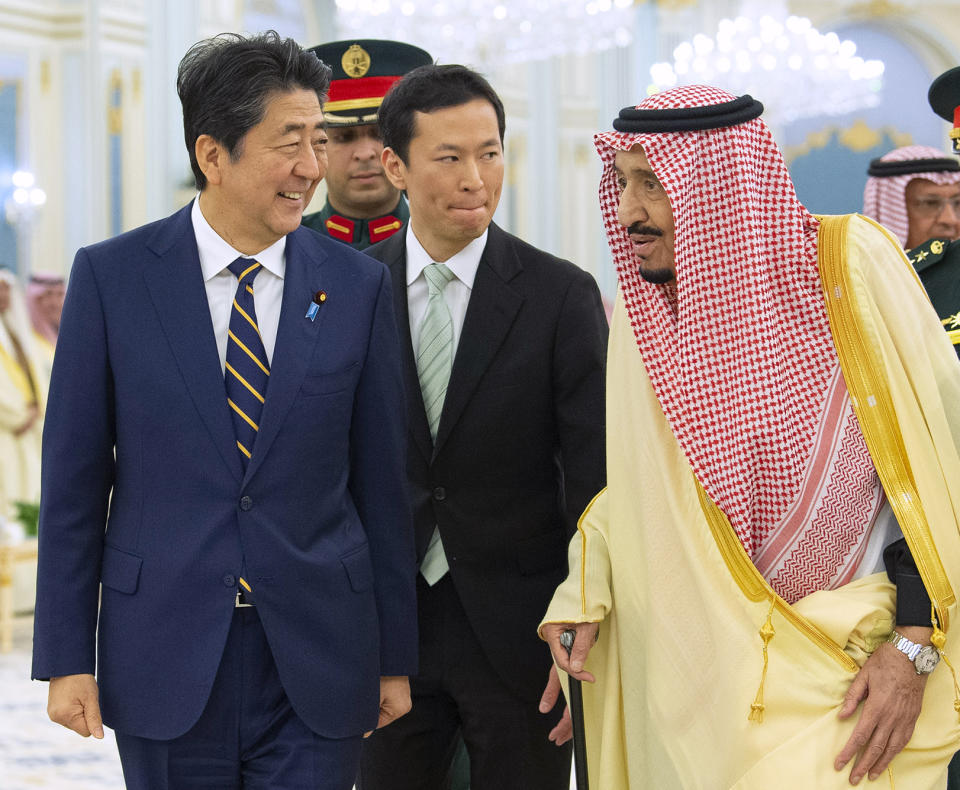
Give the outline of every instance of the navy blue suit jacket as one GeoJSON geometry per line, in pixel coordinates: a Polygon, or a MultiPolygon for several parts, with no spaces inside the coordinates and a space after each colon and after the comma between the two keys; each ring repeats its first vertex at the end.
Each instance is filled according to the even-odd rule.
{"type": "Polygon", "coordinates": [[[296,712],[314,731],[331,738],[355,735],[376,726],[380,676],[416,674],[415,551],[404,471],[406,428],[401,362],[386,266],[303,227],[288,235],[281,315],[260,431],[245,475],[237,449],[188,206],[168,218],[78,251],[71,274],[53,371],[44,435],[39,567],[33,669],[35,679],[95,671],[95,656],[104,723],[130,735],[170,740],[188,730],[204,710],[234,612],[235,581],[244,566],[283,685],[296,712]],[[315,292],[328,294],[314,322],[304,316],[315,292]]]}

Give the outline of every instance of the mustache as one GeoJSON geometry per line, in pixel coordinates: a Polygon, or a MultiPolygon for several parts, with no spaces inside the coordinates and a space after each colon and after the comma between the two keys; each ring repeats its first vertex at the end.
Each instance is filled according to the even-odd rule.
{"type": "Polygon", "coordinates": [[[636,222],[627,227],[627,231],[628,235],[635,235],[654,236],[663,237],[663,230],[651,225],[646,225],[636,222]]]}

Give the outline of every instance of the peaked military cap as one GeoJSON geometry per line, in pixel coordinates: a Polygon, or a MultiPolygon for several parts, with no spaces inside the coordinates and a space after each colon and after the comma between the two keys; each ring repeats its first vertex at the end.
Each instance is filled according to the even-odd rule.
{"type": "Polygon", "coordinates": [[[932,110],[954,126],[949,135],[953,142],[953,152],[960,154],[960,67],[955,67],[945,72],[936,78],[931,85],[928,92],[928,99],[932,110]]]}
{"type": "Polygon", "coordinates": [[[333,70],[327,103],[322,106],[327,126],[351,126],[374,123],[383,97],[392,85],[408,72],[420,66],[430,64],[434,61],[427,52],[409,44],[388,40],[364,39],[352,39],[322,44],[309,49],[333,70]]]}

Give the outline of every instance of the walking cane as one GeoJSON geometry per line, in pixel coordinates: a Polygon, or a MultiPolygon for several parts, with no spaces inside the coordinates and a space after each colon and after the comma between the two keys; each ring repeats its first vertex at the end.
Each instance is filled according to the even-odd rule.
{"type": "MultiPolygon", "coordinates": [[[[587,762],[581,681],[572,677],[568,676],[569,690],[569,700],[573,731],[574,742],[573,747],[576,784],[577,790],[588,790],[587,762]]],[[[561,634],[560,640],[569,657],[576,637],[576,632],[572,629],[568,629],[561,634]]]]}

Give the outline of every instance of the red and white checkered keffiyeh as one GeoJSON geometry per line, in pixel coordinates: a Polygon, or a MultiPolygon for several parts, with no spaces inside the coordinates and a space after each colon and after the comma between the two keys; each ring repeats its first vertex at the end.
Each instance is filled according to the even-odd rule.
{"type": "MultiPolygon", "coordinates": [[[[960,172],[952,171],[916,173],[885,177],[868,176],[864,191],[863,214],[873,219],[890,230],[905,247],[908,237],[908,220],[905,196],[905,190],[910,181],[919,178],[925,179],[939,185],[960,183],[960,172]]],[[[895,149],[882,156],[880,161],[907,161],[921,159],[942,159],[946,157],[943,151],[927,146],[913,145],[895,149]]]]}
{"type": "MultiPolygon", "coordinates": [[[[760,118],[727,128],[671,133],[600,133],[594,139],[604,165],[600,188],[602,215],[634,334],[659,401],[700,483],[728,517],[749,555],[774,588],[791,603],[814,590],[835,587],[851,579],[882,501],[882,491],[846,391],[825,310],[817,266],[817,220],[799,203],[782,156],[760,118]],[[626,230],[617,221],[619,191],[613,166],[615,153],[639,144],[668,195],[675,223],[676,294],[641,279],[626,230]]],[[[733,100],[731,93],[704,86],[686,86],[649,97],[637,109],[659,109],[712,105],[733,100]]]]}

